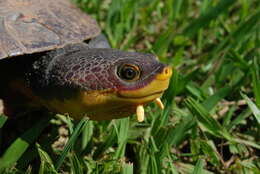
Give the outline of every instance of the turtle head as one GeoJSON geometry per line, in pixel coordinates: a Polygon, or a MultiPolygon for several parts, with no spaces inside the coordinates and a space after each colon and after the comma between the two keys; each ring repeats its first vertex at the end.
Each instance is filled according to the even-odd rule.
{"type": "MultiPolygon", "coordinates": [[[[56,97],[50,101],[47,102],[48,107],[62,113],[68,113],[73,117],[79,119],[85,115],[95,120],[105,120],[115,118],[126,117],[136,112],[137,106],[144,105],[158,99],[168,87],[172,71],[170,67],[159,62],[153,54],[119,51],[120,50],[101,48],[94,48],[92,49],[80,49],[77,51],[61,54],[55,57],[48,69],[48,81],[51,86],[59,86],[57,89],[65,88],[72,92],[68,92],[62,98],[56,97]]],[[[61,93],[62,89],[56,92],[61,93]]]]}

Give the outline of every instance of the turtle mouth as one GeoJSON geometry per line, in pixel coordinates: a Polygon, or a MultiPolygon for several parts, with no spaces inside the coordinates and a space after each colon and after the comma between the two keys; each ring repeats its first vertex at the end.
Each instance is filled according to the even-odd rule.
{"type": "Polygon", "coordinates": [[[164,90],[160,90],[162,91],[155,92],[147,95],[135,96],[126,96],[120,93],[118,93],[118,97],[120,98],[129,99],[134,99],[138,100],[147,98],[151,98],[161,96],[164,92],[164,90]]]}
{"type": "Polygon", "coordinates": [[[162,90],[157,92],[156,92],[145,95],[135,96],[128,96],[128,95],[126,96],[122,94],[118,93],[117,96],[118,99],[123,102],[132,103],[134,105],[150,103],[151,102],[162,96],[164,92],[164,90],[162,90]]]}

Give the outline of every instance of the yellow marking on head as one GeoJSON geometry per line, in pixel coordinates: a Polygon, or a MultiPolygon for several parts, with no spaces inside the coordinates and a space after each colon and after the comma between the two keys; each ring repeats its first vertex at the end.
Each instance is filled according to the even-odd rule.
{"type": "Polygon", "coordinates": [[[162,73],[158,74],[156,77],[157,80],[166,80],[170,78],[172,74],[172,68],[169,66],[168,66],[163,69],[162,73]]]}
{"type": "MultiPolygon", "coordinates": [[[[127,98],[130,100],[133,98],[140,98],[140,103],[144,103],[143,102],[141,98],[146,96],[150,96],[157,93],[158,95],[160,92],[161,96],[163,92],[168,88],[171,75],[172,75],[172,71],[171,67],[167,66],[168,67],[165,67],[161,73],[156,75],[155,79],[149,84],[142,88],[134,90],[129,90],[119,91],[120,96],[127,98]]],[[[155,97],[154,99],[156,99],[155,97]]]]}
{"type": "Polygon", "coordinates": [[[144,114],[143,105],[156,100],[158,105],[163,109],[163,104],[158,100],[162,95],[164,91],[168,88],[169,83],[172,72],[170,67],[165,67],[162,73],[158,74],[152,82],[144,87],[139,89],[133,90],[116,91],[110,90],[104,90],[88,92],[89,91],[81,91],[78,95],[73,98],[61,101],[62,100],[54,100],[46,102],[48,108],[51,108],[51,110],[55,110],[60,113],[67,113],[76,119],[80,119],[85,116],[87,116],[95,120],[106,120],[123,117],[129,116],[137,111],[138,120],[140,121],[144,119],[144,114]]]}

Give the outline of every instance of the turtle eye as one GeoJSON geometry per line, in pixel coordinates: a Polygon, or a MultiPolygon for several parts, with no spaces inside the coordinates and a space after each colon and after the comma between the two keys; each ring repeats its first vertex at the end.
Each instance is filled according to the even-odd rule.
{"type": "Polygon", "coordinates": [[[139,79],[140,77],[140,71],[138,66],[130,64],[125,64],[121,66],[120,66],[118,70],[118,76],[122,79],[128,81],[135,81],[139,79]]]}

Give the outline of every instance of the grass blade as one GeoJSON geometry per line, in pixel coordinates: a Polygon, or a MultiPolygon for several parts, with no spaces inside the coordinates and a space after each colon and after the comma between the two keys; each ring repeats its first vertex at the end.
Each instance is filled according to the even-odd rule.
{"type": "Polygon", "coordinates": [[[133,174],[133,164],[129,163],[123,163],[122,168],[121,174],[133,174]]]}
{"type": "Polygon", "coordinates": [[[117,134],[118,140],[118,148],[115,154],[115,158],[120,158],[124,156],[125,154],[125,150],[127,142],[129,126],[129,118],[124,118],[122,119],[117,120],[118,125],[117,123],[118,128],[115,130],[118,130],[117,134]]]}
{"type": "Polygon", "coordinates": [[[240,45],[244,42],[248,43],[246,38],[252,37],[252,35],[254,35],[259,27],[260,17],[260,11],[259,9],[256,13],[247,20],[242,23],[238,26],[236,30],[235,30],[226,37],[210,54],[210,57],[212,57],[212,59],[219,58],[220,56],[220,54],[226,53],[228,50],[233,49],[236,47],[234,46],[240,45]]]}
{"type": "Polygon", "coordinates": [[[50,117],[47,117],[47,116],[42,119],[34,126],[30,129],[25,132],[21,137],[17,138],[5,152],[1,158],[0,159],[0,172],[4,170],[4,169],[13,165],[17,162],[22,155],[27,149],[31,144],[31,143],[35,141],[40,134],[47,125],[49,123],[50,117]]]}
{"type": "Polygon", "coordinates": [[[188,107],[192,114],[193,113],[195,115],[199,122],[200,123],[204,126],[204,128],[213,135],[218,137],[222,137],[228,140],[231,140],[232,138],[231,136],[224,127],[223,127],[214,119],[211,116],[202,105],[198,103],[192,98],[188,98],[185,102],[187,107],[188,107]]]}
{"type": "Polygon", "coordinates": [[[246,101],[248,105],[256,119],[258,123],[259,125],[260,123],[260,109],[255,105],[253,101],[246,96],[246,95],[241,93],[242,96],[246,101]]]}
{"type": "Polygon", "coordinates": [[[222,88],[213,95],[209,97],[205,100],[204,100],[202,104],[207,111],[211,111],[211,108],[212,110],[214,106],[221,100],[230,93],[231,89],[230,87],[226,87],[222,88]]]}
{"type": "Polygon", "coordinates": [[[204,13],[197,19],[195,20],[190,24],[186,27],[183,33],[183,35],[186,35],[191,37],[195,34],[202,28],[207,25],[213,20],[214,20],[220,15],[224,12],[232,5],[237,1],[235,0],[222,0],[214,7],[209,9],[204,13]]]}
{"type": "Polygon", "coordinates": [[[55,169],[58,170],[62,164],[68,153],[72,148],[77,138],[80,134],[85,125],[87,124],[88,120],[82,119],[77,125],[71,136],[68,141],[64,148],[64,149],[61,154],[61,155],[57,161],[57,163],[55,165],[55,169]]]}
{"type": "Polygon", "coordinates": [[[74,174],[84,174],[82,167],[82,163],[81,165],[80,161],[77,156],[76,153],[72,153],[69,158],[70,159],[71,169],[71,173],[74,174]]]}
{"type": "Polygon", "coordinates": [[[191,173],[194,174],[201,174],[203,171],[204,161],[201,159],[200,158],[197,162],[193,172],[191,173]]]}
{"type": "Polygon", "coordinates": [[[0,115],[0,127],[1,129],[7,120],[9,118],[4,115],[0,115]]]}
{"type": "Polygon", "coordinates": [[[91,139],[93,134],[94,124],[93,126],[93,121],[89,120],[91,121],[88,121],[88,122],[83,129],[82,134],[81,150],[84,151],[84,150],[87,146],[91,139]]]}
{"type": "Polygon", "coordinates": [[[255,62],[255,67],[251,69],[252,78],[253,84],[253,89],[256,100],[256,104],[259,108],[260,106],[260,77],[258,77],[259,75],[259,66],[255,60],[256,64],[255,62]]]}
{"type": "Polygon", "coordinates": [[[52,174],[58,174],[58,173],[55,169],[52,161],[49,155],[43,150],[41,148],[39,144],[36,144],[36,146],[38,151],[39,157],[40,155],[41,162],[40,167],[39,174],[47,174],[45,173],[52,174]]]}

